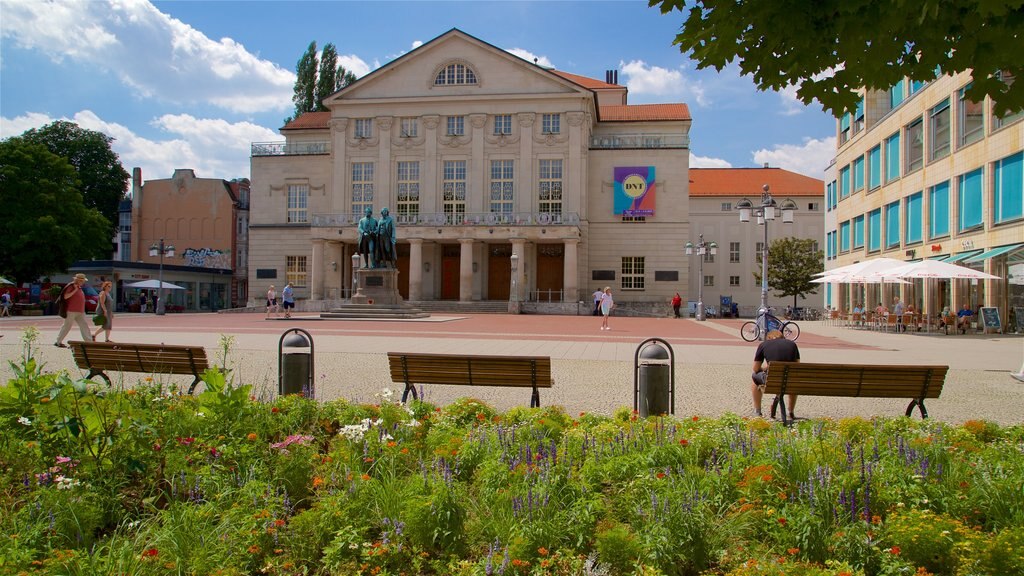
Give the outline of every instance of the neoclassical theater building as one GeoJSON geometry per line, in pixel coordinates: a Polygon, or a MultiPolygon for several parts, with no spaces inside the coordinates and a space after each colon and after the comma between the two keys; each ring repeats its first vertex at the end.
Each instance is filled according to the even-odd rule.
{"type": "Polygon", "coordinates": [[[450,300],[461,301],[506,300],[577,303],[599,287],[612,286],[619,302],[662,302],[687,286],[687,262],[683,247],[689,238],[688,175],[690,113],[685,103],[630,105],[614,71],[601,81],[541,67],[454,28],[360,79],[324,100],[329,112],[304,113],[281,129],[285,142],[252,144],[249,284],[254,295],[291,281],[298,297],[333,302],[350,296],[357,243],[357,221],[369,207],[376,218],[386,206],[398,225],[399,291],[409,301],[450,300]]]}

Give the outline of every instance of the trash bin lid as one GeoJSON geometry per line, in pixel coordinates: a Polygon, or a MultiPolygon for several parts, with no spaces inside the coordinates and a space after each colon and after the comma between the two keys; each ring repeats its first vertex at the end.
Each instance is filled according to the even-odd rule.
{"type": "Polygon", "coordinates": [[[310,341],[305,336],[297,332],[285,337],[282,343],[282,347],[291,348],[306,348],[310,347],[310,341]]]}
{"type": "Polygon", "coordinates": [[[652,343],[644,348],[639,354],[639,358],[645,360],[669,360],[669,355],[668,350],[659,344],[657,343],[652,343]]]}

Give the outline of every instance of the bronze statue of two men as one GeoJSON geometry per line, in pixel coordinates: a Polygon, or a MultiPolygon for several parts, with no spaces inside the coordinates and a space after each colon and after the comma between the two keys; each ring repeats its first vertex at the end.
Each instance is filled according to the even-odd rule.
{"type": "Polygon", "coordinates": [[[396,227],[387,207],[383,208],[379,220],[374,218],[371,207],[367,207],[363,218],[359,220],[357,228],[359,238],[358,251],[362,258],[362,268],[397,268],[396,240],[396,227]]]}

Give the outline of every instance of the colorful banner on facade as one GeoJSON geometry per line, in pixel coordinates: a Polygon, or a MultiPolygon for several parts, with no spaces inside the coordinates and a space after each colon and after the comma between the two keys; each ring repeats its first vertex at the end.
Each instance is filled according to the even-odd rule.
{"type": "Polygon", "coordinates": [[[614,214],[629,217],[653,216],[655,212],[655,167],[650,165],[645,167],[614,167],[614,214]]]}

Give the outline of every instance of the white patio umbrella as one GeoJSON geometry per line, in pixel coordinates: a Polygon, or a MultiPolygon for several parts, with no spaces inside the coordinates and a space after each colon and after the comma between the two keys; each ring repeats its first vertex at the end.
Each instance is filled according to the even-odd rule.
{"type": "Polygon", "coordinates": [[[921,260],[886,271],[885,275],[900,278],[927,278],[954,279],[975,279],[998,280],[1002,278],[981,271],[937,260],[921,260]]]}
{"type": "Polygon", "coordinates": [[[150,289],[157,289],[161,288],[173,290],[179,289],[183,290],[186,288],[167,282],[163,282],[161,287],[161,281],[157,280],[145,280],[129,284],[125,284],[125,288],[150,289]]]}
{"type": "Polygon", "coordinates": [[[0,277],[0,285],[14,285],[15,283],[10,281],[5,278],[1,276],[0,277]]]}
{"type": "Polygon", "coordinates": [[[883,270],[887,268],[905,265],[906,261],[885,257],[878,257],[824,271],[816,274],[820,276],[829,275],[860,273],[866,271],[883,270]]]}

